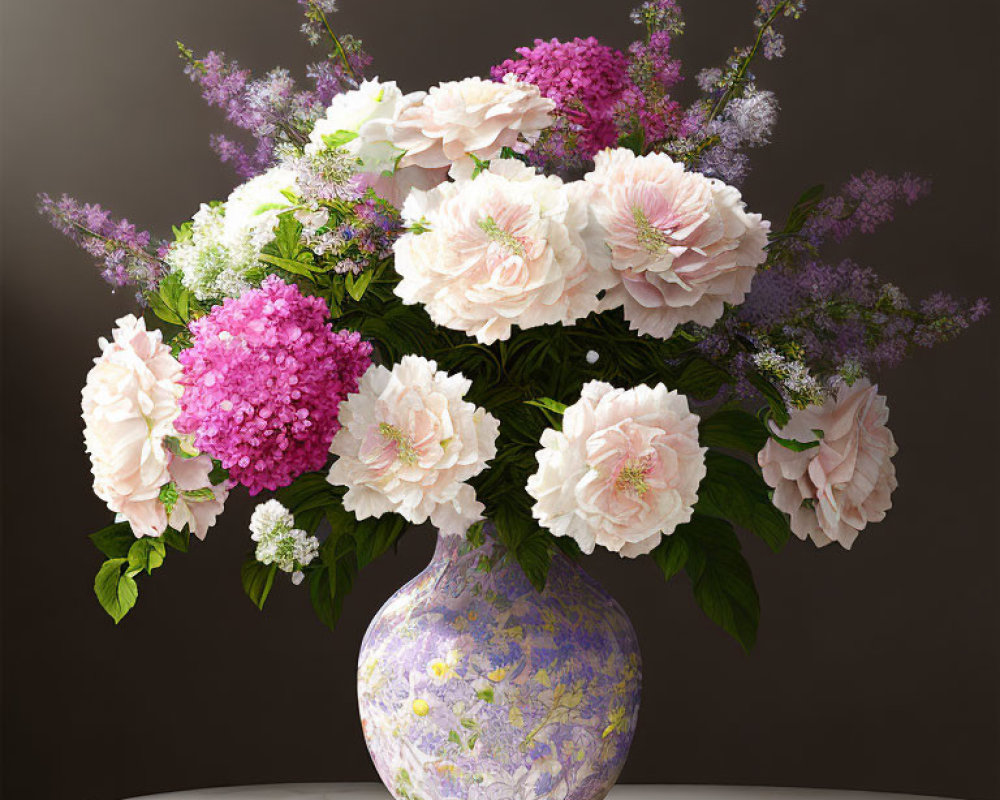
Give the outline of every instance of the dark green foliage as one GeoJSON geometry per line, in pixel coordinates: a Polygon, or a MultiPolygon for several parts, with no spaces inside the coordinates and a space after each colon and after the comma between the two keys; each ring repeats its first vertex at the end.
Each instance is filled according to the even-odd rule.
{"type": "Polygon", "coordinates": [[[359,571],[394,547],[407,528],[406,520],[395,514],[388,514],[376,519],[359,520],[343,508],[344,488],[330,485],[324,472],[304,473],[289,486],[279,491],[277,497],[294,515],[297,527],[314,534],[324,520],[331,529],[320,547],[319,558],[303,570],[308,581],[310,598],[317,616],[328,627],[333,628],[341,614],[345,597],[350,591],[359,571]]]}
{"type": "Polygon", "coordinates": [[[699,498],[695,508],[700,513],[728,520],[758,536],[774,551],[778,552],[787,542],[791,534],[787,516],[774,507],[771,501],[769,488],[764,482],[757,468],[743,461],[710,449],[706,455],[707,472],[698,489],[699,498]]]}
{"type": "Polygon", "coordinates": [[[668,580],[683,569],[691,580],[696,601],[708,617],[730,634],[749,652],[755,644],[760,611],[758,596],[749,566],[742,555],[739,540],[731,524],[723,520],[695,514],[690,522],[677,528],[673,535],[666,537],[651,555],[668,580]]]}

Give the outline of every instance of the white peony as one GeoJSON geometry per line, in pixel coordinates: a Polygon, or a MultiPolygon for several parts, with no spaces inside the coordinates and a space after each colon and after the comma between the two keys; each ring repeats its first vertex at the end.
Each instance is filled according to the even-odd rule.
{"type": "Polygon", "coordinates": [[[618,280],[602,301],[602,310],[624,306],[624,314],[633,330],[666,339],[678,325],[689,321],[710,327],[722,314],[725,304],[740,304],[748,291],[758,266],[764,262],[769,224],[757,214],[746,214],[739,190],[713,179],[687,171],[664,154],[656,153],[638,157],[628,149],[604,150],[595,156],[595,170],[584,177],[599,229],[600,244],[592,253],[592,259],[609,259],[618,280]]]}
{"type": "Polygon", "coordinates": [[[436,362],[412,355],[405,357],[390,370],[382,366],[372,366],[362,377],[358,391],[340,405],[339,419],[342,427],[333,440],[330,451],[338,456],[327,478],[332,484],[347,486],[343,507],[362,519],[394,511],[417,525],[429,519],[444,534],[460,534],[481,517],[484,509],[467,480],[480,473],[495,455],[499,423],[492,415],[462,399],[472,384],[460,374],[452,375],[437,370],[436,362]]]}
{"type": "Polygon", "coordinates": [[[788,424],[776,432],[780,437],[806,443],[819,442],[816,446],[800,450],[793,450],[772,439],[757,456],[765,480],[774,490],[773,505],[790,515],[792,531],[801,539],[810,538],[820,548],[835,541],[848,550],[868,523],[881,521],[891,506],[891,495],[897,484],[892,458],[898,449],[887,423],[889,413],[885,399],[868,380],[859,380],[853,386],[841,385],[836,396],[819,405],[793,410],[788,424]]]}
{"type": "Polygon", "coordinates": [[[381,83],[377,79],[364,81],[358,88],[336,95],[324,116],[317,121],[305,149],[309,155],[330,148],[341,148],[357,159],[359,171],[379,175],[393,172],[403,152],[394,141],[394,124],[400,107],[404,102],[404,95],[393,81],[381,83]]]}
{"type": "Polygon", "coordinates": [[[406,153],[399,165],[432,168],[447,167],[471,154],[484,161],[498,156],[504,147],[514,148],[521,139],[533,144],[544,129],[552,124],[555,104],[552,100],[542,97],[537,85],[517,80],[516,76],[508,73],[500,83],[475,77],[455,82],[446,82],[432,88],[425,96],[413,95],[401,109],[395,126],[394,141],[406,153]]]}
{"type": "Polygon", "coordinates": [[[427,192],[413,190],[403,208],[404,221],[426,232],[404,234],[395,243],[396,269],[402,279],[394,291],[408,304],[423,303],[435,323],[465,332],[486,344],[510,338],[512,325],[528,328],[553,323],[572,324],[598,308],[598,293],[616,283],[609,270],[591,266],[583,237],[588,225],[587,201],[577,186],[567,186],[556,176],[541,176],[517,159],[497,160],[476,178],[443,184],[427,192]]]}
{"type": "Polygon", "coordinates": [[[224,205],[222,241],[229,249],[237,251],[248,243],[259,251],[274,238],[274,232],[280,215],[295,206],[287,194],[296,195],[296,173],[288,167],[274,167],[242,184],[231,193],[224,205]]]}
{"type": "Polygon", "coordinates": [[[181,367],[162,340],[161,331],[147,332],[144,320],[129,315],[118,319],[110,341],[100,339],[101,354],[88,374],[82,397],[86,447],[91,459],[95,494],[128,520],[137,536],[159,536],[166,527],[166,514],[161,503],[156,502],[161,488],[171,480],[169,466],[171,457],[163,438],[174,433],[173,423],[180,412],[179,400],[183,390],[180,384],[181,367]]]}
{"type": "Polygon", "coordinates": [[[598,544],[627,558],[648,553],[678,526],[691,519],[699,485],[706,472],[704,452],[698,441],[698,417],[690,412],[686,398],[660,384],[653,388],[643,385],[625,391],[595,380],[584,385],[580,400],[565,410],[562,431],[545,430],[537,456],[539,470],[528,479],[527,492],[536,500],[532,515],[556,536],[572,536],[586,554],[598,544]]]}

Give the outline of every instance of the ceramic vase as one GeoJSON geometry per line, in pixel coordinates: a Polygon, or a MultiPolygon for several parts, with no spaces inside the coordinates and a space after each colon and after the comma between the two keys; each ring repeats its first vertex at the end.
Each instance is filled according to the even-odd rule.
{"type": "Polygon", "coordinates": [[[361,720],[368,748],[382,780],[396,800],[603,800],[613,786],[625,762],[637,721],[641,676],[640,657],[634,629],[620,605],[576,563],[558,551],[554,556],[544,591],[538,592],[503,546],[487,532],[478,542],[455,536],[441,536],[429,566],[391,597],[370,623],[359,656],[358,693],[361,720]]]}

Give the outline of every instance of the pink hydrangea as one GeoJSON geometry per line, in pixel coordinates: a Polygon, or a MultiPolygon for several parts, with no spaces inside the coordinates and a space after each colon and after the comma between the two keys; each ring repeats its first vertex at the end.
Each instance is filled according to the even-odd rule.
{"type": "Polygon", "coordinates": [[[220,460],[232,479],[247,486],[251,494],[287,485],[301,472],[320,469],[325,464],[330,443],[339,429],[338,412],[340,402],[357,388],[359,378],[370,365],[371,346],[356,333],[334,332],[326,321],[327,309],[321,298],[303,296],[297,288],[272,275],[257,289],[228,300],[191,324],[194,346],[180,354],[184,391],[176,430],[195,435],[196,447],[220,460]]]}
{"type": "Polygon", "coordinates": [[[543,96],[556,102],[556,113],[568,123],[568,135],[575,140],[575,152],[587,160],[600,150],[618,142],[618,131],[613,118],[615,109],[628,83],[628,60],[622,52],[601,44],[593,36],[586,39],[576,38],[568,42],[536,40],[533,48],[517,48],[520,59],[509,59],[491,69],[493,79],[500,80],[507,74],[513,74],[523,81],[535,84],[543,96]]]}

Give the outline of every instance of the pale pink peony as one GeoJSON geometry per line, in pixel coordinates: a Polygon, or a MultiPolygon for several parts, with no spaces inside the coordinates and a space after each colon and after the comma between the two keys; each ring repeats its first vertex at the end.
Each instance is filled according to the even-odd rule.
{"type": "Polygon", "coordinates": [[[327,477],[332,484],[347,486],[343,507],[363,519],[394,511],[417,525],[429,519],[444,534],[462,534],[473,523],[482,518],[483,506],[476,499],[474,488],[464,482],[480,473],[495,455],[499,423],[492,415],[462,399],[472,384],[460,374],[452,375],[437,370],[436,362],[412,355],[405,357],[390,370],[382,366],[372,366],[361,379],[358,393],[350,395],[340,406],[339,419],[342,426],[329,449],[338,457],[327,477]]]}
{"type": "Polygon", "coordinates": [[[791,529],[803,540],[808,536],[820,548],[836,540],[847,550],[868,523],[881,521],[891,506],[891,494],[897,485],[892,458],[898,449],[886,422],[889,414],[885,399],[868,380],[860,380],[852,386],[842,385],[835,396],[822,405],[793,411],[789,423],[775,433],[780,437],[806,443],[819,441],[818,446],[796,452],[774,440],[768,441],[758,458],[765,480],[774,490],[773,505],[791,515],[791,529]]]}
{"type": "Polygon", "coordinates": [[[174,529],[180,531],[187,525],[196,537],[203,540],[209,528],[213,526],[218,515],[222,513],[224,505],[229,493],[229,481],[224,481],[215,485],[211,484],[210,475],[213,468],[212,459],[207,455],[201,455],[191,458],[175,457],[170,461],[169,470],[171,479],[177,491],[177,498],[168,516],[168,524],[174,529]]]}
{"type": "Polygon", "coordinates": [[[502,83],[473,77],[455,82],[446,82],[432,88],[426,95],[416,94],[407,96],[394,123],[393,142],[406,153],[398,163],[401,168],[413,166],[432,169],[446,167],[470,154],[485,160],[498,156],[504,147],[515,148],[520,138],[532,144],[544,129],[552,123],[553,101],[543,97],[536,85],[516,80],[515,76],[507,75],[502,83]]]}
{"type": "Polygon", "coordinates": [[[110,508],[128,520],[137,536],[162,534],[166,519],[154,509],[161,486],[171,481],[168,467],[170,456],[163,437],[174,434],[174,421],[180,412],[179,399],[183,390],[179,382],[181,367],[163,343],[161,331],[147,332],[144,320],[128,315],[118,320],[111,341],[100,339],[101,354],[88,374],[82,397],[86,447],[91,458],[95,492],[110,508]]]}
{"type": "Polygon", "coordinates": [[[425,231],[405,233],[395,244],[396,268],[402,279],[394,291],[408,304],[423,303],[435,323],[464,332],[487,344],[510,337],[513,324],[525,328],[554,323],[570,324],[598,309],[598,294],[616,281],[610,270],[591,267],[587,254],[589,249],[583,238],[589,222],[586,200],[577,187],[565,185],[557,176],[542,177],[518,160],[498,160],[477,177],[441,185],[428,192],[412,191],[403,209],[404,221],[425,231]]]}
{"type": "Polygon", "coordinates": [[[540,469],[528,479],[527,491],[536,501],[532,515],[556,536],[572,536],[586,554],[598,544],[627,558],[648,553],[678,526],[691,519],[699,485],[706,472],[704,454],[698,440],[698,417],[690,412],[686,398],[660,384],[653,388],[643,385],[625,391],[595,380],[584,385],[580,400],[566,409],[561,432],[549,428],[543,433],[537,457],[540,469]]]}
{"type": "Polygon", "coordinates": [[[660,152],[639,157],[626,149],[600,151],[595,158],[595,170],[584,177],[603,245],[592,254],[592,259],[608,258],[619,280],[602,301],[602,310],[622,306],[632,329],[664,339],[670,336],[677,325],[691,321],[708,327],[720,317],[726,304],[740,304],[748,292],[757,267],[764,262],[769,223],[756,214],[746,214],[739,190],[690,171],[660,152]]]}
{"type": "Polygon", "coordinates": [[[170,509],[164,502],[164,497],[158,491],[157,496],[130,502],[128,515],[123,514],[129,521],[136,535],[161,536],[168,526],[181,532],[187,524],[194,535],[203,540],[209,528],[214,525],[217,517],[222,511],[229,492],[228,480],[213,486],[209,477],[214,464],[209,456],[184,457],[171,453],[168,465],[168,476],[170,509]],[[137,528],[139,519],[143,523],[137,528]]]}

